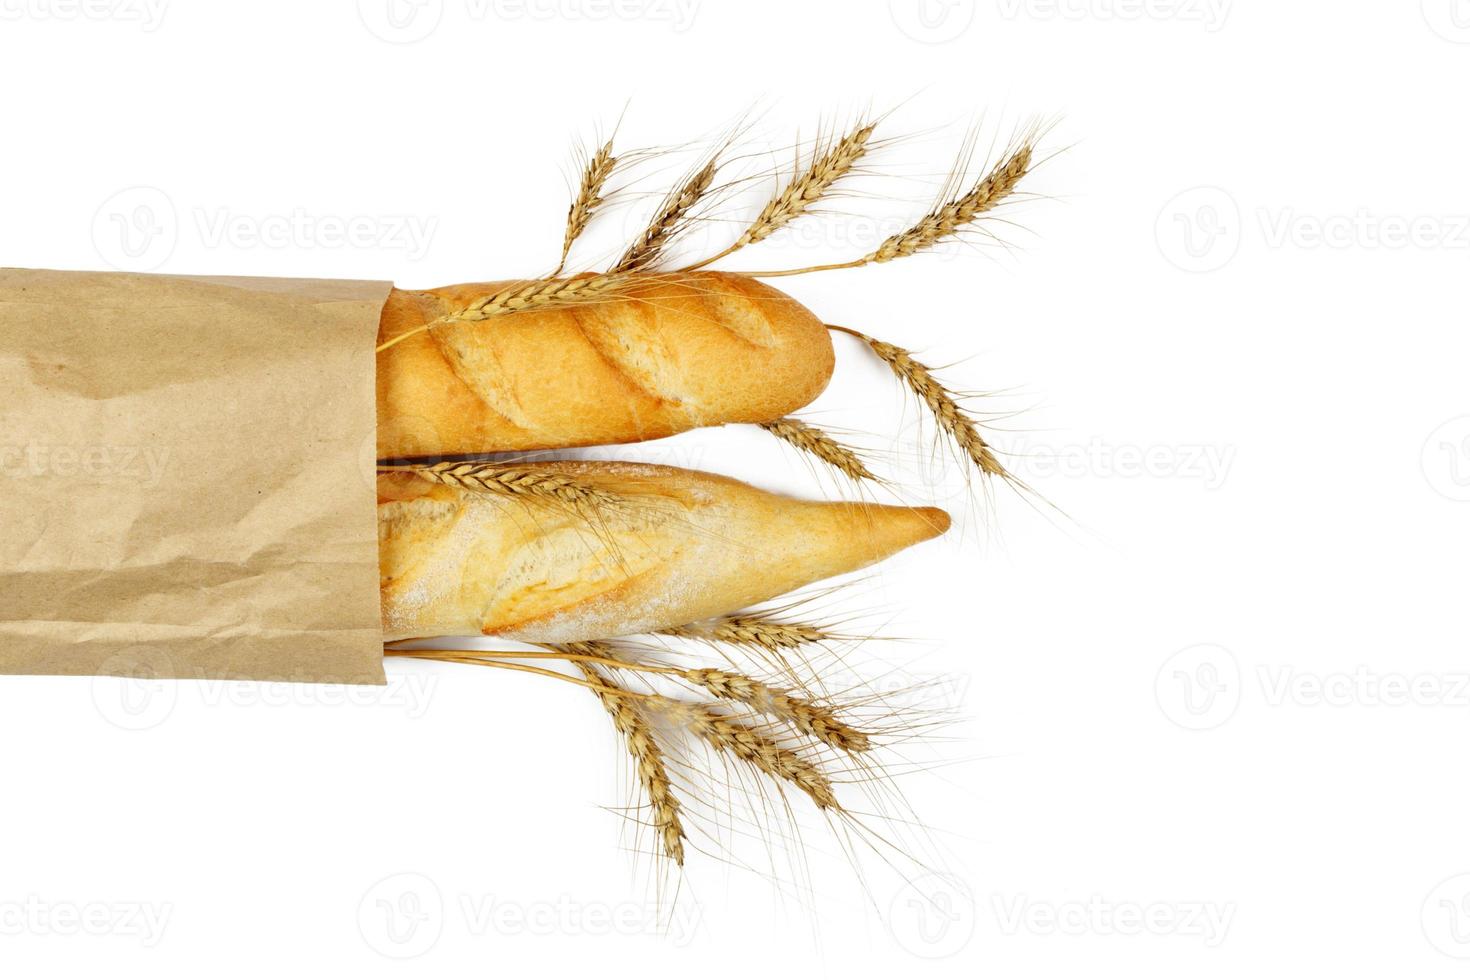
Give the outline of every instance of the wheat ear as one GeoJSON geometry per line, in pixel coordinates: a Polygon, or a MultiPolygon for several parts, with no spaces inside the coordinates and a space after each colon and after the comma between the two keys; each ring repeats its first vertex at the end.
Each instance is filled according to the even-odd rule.
{"type": "Polygon", "coordinates": [[[618,495],[598,487],[579,482],[552,469],[521,464],[503,464],[449,461],[432,464],[382,465],[378,470],[388,472],[408,472],[428,481],[443,484],[478,493],[512,497],[545,499],[573,506],[610,507],[622,502],[618,495]]]}
{"type": "Polygon", "coordinates": [[[850,173],[867,152],[876,123],[863,122],[825,149],[819,143],[805,167],[798,167],[792,178],[763,208],[756,218],[728,248],[684,271],[701,268],[721,259],[748,245],[760,242],[805,212],[828,195],[836,183],[850,173]]]}
{"type": "Polygon", "coordinates": [[[828,778],[815,764],[748,725],[720,713],[708,705],[670,700],[660,702],[659,708],[717,751],[725,753],[749,764],[775,779],[790,782],[807,794],[822,809],[841,809],[828,778]]]}
{"type": "Polygon", "coordinates": [[[577,667],[590,684],[611,718],[615,728],[623,737],[628,750],[635,761],[639,778],[652,807],[654,826],[658,829],[665,855],[682,867],[684,860],[684,831],[680,817],[680,805],[674,794],[662,753],[655,739],[652,727],[630,695],[589,664],[578,662],[577,667]]]}
{"type": "Polygon", "coordinates": [[[941,427],[983,474],[1014,482],[1014,478],[1005,470],[980,432],[978,424],[960,408],[954,394],[937,380],[930,369],[912,357],[908,351],[848,328],[828,324],[830,329],[846,333],[863,341],[923,402],[941,427]]]}
{"type": "Polygon", "coordinates": [[[694,206],[711,187],[719,165],[717,153],[667,197],[648,226],[635,242],[629,247],[611,270],[610,274],[635,272],[650,267],[659,259],[665,246],[684,227],[694,206]]]}
{"type": "Polygon", "coordinates": [[[868,736],[837,718],[831,709],[744,674],[712,668],[684,668],[658,664],[648,664],[620,656],[617,647],[604,641],[581,641],[552,648],[580,663],[591,661],[623,669],[656,673],[677,677],[703,688],[716,698],[742,703],[759,712],[788,723],[797,730],[835,748],[849,752],[866,752],[871,746],[868,736]]]}
{"type": "Polygon", "coordinates": [[[946,198],[911,227],[888,238],[871,253],[851,261],[793,269],[742,273],[754,277],[773,277],[852,268],[889,261],[931,248],[959,234],[1010,196],[1031,168],[1035,149],[1033,133],[1022,140],[1019,146],[966,191],[946,198]]]}
{"type": "Polygon", "coordinates": [[[617,159],[612,153],[612,141],[608,139],[588,160],[583,170],[577,193],[568,211],[560,262],[552,275],[556,276],[564,269],[573,243],[585,229],[593,214],[604,202],[602,192],[607,180],[617,166],[617,159]]]}
{"type": "Polygon", "coordinates": [[[842,445],[821,429],[794,418],[788,417],[760,424],[761,428],[800,450],[821,460],[856,481],[867,481],[880,482],[854,450],[842,445]]]}
{"type": "Polygon", "coordinates": [[[464,308],[427,322],[395,336],[377,346],[375,352],[380,353],[414,336],[444,324],[483,321],[499,316],[535,309],[558,308],[606,298],[650,278],[608,273],[564,278],[548,278],[517,281],[492,294],[478,298],[464,308]]]}
{"type": "Polygon", "coordinates": [[[771,686],[746,675],[710,668],[683,670],[680,676],[702,687],[715,697],[742,703],[758,711],[790,723],[795,729],[837,749],[853,753],[869,751],[871,745],[868,736],[838,719],[831,710],[806,699],[794,697],[787,691],[771,686]]]}
{"type": "Polygon", "coordinates": [[[819,627],[801,624],[785,623],[759,615],[731,615],[707,623],[691,624],[662,630],[663,634],[682,638],[710,640],[739,646],[756,647],[772,653],[835,639],[834,635],[819,627]]]}
{"type": "MultiPolygon", "coordinates": [[[[861,746],[850,751],[867,749],[867,737],[833,718],[829,711],[744,676],[711,669],[689,669],[640,663],[620,656],[617,647],[605,641],[583,641],[552,647],[553,655],[559,653],[571,659],[590,678],[604,676],[595,664],[603,664],[624,670],[647,671],[680,677],[704,688],[716,697],[747,704],[757,711],[783,719],[813,737],[827,736],[861,746]]],[[[659,711],[680,721],[692,733],[720,751],[727,752],[778,779],[788,780],[806,792],[822,808],[837,806],[829,781],[813,763],[749,725],[715,711],[711,705],[697,704],[652,694],[645,698],[646,709],[659,711]]],[[[629,691],[622,698],[634,697],[629,691]]]]}
{"type": "Polygon", "coordinates": [[[916,225],[887,239],[863,261],[878,263],[913,254],[952,237],[1009,196],[1030,169],[1034,148],[1029,141],[1024,143],[966,192],[943,203],[924,216],[916,225]]]}

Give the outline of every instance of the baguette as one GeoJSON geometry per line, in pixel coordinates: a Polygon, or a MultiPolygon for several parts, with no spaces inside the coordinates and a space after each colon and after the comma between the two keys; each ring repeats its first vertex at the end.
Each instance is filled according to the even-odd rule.
{"type": "Polygon", "coordinates": [[[538,465],[538,469],[569,477],[618,501],[593,508],[541,497],[496,496],[432,482],[408,472],[383,473],[377,478],[381,598],[385,639],[482,634],[535,643],[565,643],[662,630],[733,612],[825,578],[858,569],[946,530],[949,516],[939,509],[801,501],[756,489],[730,478],[654,465],[566,461],[538,465]]]}
{"type": "MultiPolygon", "coordinates": [[[[548,449],[624,443],[664,437],[701,426],[774,421],[810,402],[825,388],[833,369],[833,347],[821,321],[790,297],[753,279],[725,272],[641,276],[615,294],[578,304],[526,310],[476,322],[440,322],[380,351],[377,363],[378,457],[384,459],[548,449]]],[[[380,345],[459,310],[505,287],[506,283],[456,285],[428,291],[393,290],[380,318],[380,345]]]]}

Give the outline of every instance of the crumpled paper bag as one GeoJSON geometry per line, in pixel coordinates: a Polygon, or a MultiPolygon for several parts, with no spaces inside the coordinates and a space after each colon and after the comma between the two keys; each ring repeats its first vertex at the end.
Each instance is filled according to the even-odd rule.
{"type": "Polygon", "coordinates": [[[0,672],[383,684],[373,468],[375,338],[388,283],[343,281],[190,277],[0,269],[0,672]]]}

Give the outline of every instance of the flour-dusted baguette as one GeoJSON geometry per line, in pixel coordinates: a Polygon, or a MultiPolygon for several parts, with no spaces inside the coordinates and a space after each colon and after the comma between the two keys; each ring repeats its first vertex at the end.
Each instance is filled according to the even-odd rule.
{"type": "Polygon", "coordinates": [[[652,465],[570,461],[536,465],[541,478],[567,476],[582,490],[607,495],[611,503],[569,504],[548,496],[490,494],[437,484],[404,472],[379,476],[379,522],[382,613],[386,639],[479,633],[532,642],[559,643],[647,632],[687,624],[744,608],[818,580],[860,568],[948,529],[949,517],[939,509],[802,501],[759,490],[726,477],[652,465]]]}
{"type": "MultiPolygon", "coordinates": [[[[662,437],[701,426],[774,420],[810,402],[824,389],[833,368],[833,349],[823,323],[793,299],[753,279],[726,273],[657,274],[591,302],[519,312],[479,321],[441,323],[382,350],[376,363],[380,459],[626,443],[662,437]]],[[[428,291],[393,291],[381,317],[380,345],[505,288],[505,283],[456,285],[428,291]]]]}

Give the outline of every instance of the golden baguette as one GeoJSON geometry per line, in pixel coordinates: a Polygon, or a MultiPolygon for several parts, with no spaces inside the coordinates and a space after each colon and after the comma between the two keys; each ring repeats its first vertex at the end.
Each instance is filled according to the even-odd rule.
{"type": "Polygon", "coordinates": [[[380,474],[378,515],[382,613],[386,639],[483,633],[526,642],[561,643],[656,631],[732,612],[822,579],[861,568],[948,529],[949,516],[939,509],[802,501],[763,491],[726,477],[654,465],[569,461],[537,465],[604,493],[617,502],[578,506],[550,497],[489,494],[433,482],[402,472],[380,474]]]}
{"type": "MultiPolygon", "coordinates": [[[[727,273],[699,272],[633,277],[633,286],[578,304],[526,310],[478,321],[438,323],[382,350],[377,359],[378,455],[380,459],[545,449],[625,443],[663,437],[701,426],[774,421],[808,403],[826,387],[833,367],[832,343],[821,321],[785,293],[746,277],[727,273]]],[[[380,318],[380,345],[502,290],[507,283],[463,284],[426,291],[393,290],[380,318]]]]}

